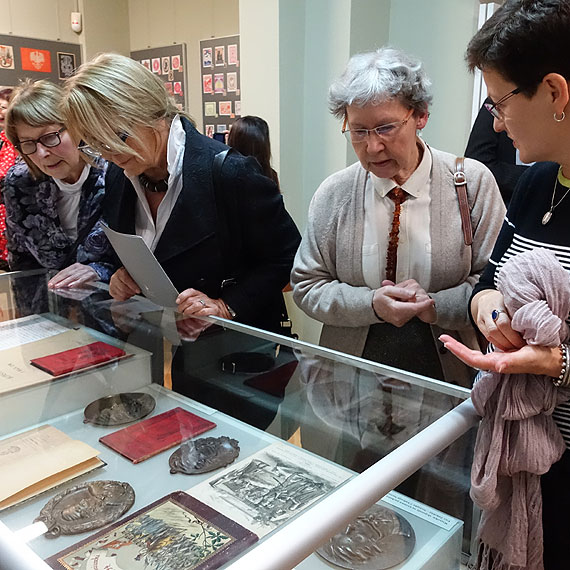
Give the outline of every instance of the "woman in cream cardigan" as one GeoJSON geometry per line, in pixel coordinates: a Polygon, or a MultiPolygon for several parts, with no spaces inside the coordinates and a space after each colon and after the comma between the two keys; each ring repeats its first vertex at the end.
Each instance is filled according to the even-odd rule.
{"type": "Polygon", "coordinates": [[[343,130],[359,158],[358,162],[332,175],[321,184],[311,201],[306,232],[296,257],[292,274],[295,301],[306,313],[324,324],[320,343],[325,346],[424,375],[469,385],[472,374],[467,368],[459,368],[451,355],[441,354],[436,340],[442,330],[453,331],[471,345],[476,341],[466,309],[472,290],[488,260],[505,213],[501,197],[493,176],[485,166],[473,160],[465,159],[465,171],[473,237],[471,246],[464,243],[459,203],[454,183],[455,156],[430,147],[416,135],[427,124],[430,82],[419,61],[396,49],[383,48],[374,52],[359,54],[351,58],[344,73],[330,88],[329,101],[332,113],[343,122],[343,130]],[[388,243],[398,233],[397,262],[391,276],[387,271],[388,243]],[[404,189],[406,198],[400,206],[399,226],[393,222],[396,205],[389,195],[394,187],[404,189]]]}

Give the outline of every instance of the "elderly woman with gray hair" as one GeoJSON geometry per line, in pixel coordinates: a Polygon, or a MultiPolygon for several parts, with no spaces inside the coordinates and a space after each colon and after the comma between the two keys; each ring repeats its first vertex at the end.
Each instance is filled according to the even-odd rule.
{"type": "Polygon", "coordinates": [[[427,376],[469,385],[472,377],[470,368],[457,368],[450,354],[441,354],[435,341],[442,330],[452,330],[471,346],[477,341],[466,311],[471,292],[490,256],[493,242],[500,229],[505,210],[494,178],[486,166],[466,158],[462,169],[455,156],[430,147],[416,134],[428,123],[431,86],[420,61],[396,49],[382,48],[377,51],[354,55],[342,75],[329,89],[330,112],[342,122],[342,131],[352,145],[359,161],[327,178],[316,191],[310,206],[307,229],[296,257],[292,277],[295,301],[306,313],[324,324],[320,343],[325,346],[427,376]],[[467,206],[462,210],[454,182],[457,169],[465,173],[467,206]]]}

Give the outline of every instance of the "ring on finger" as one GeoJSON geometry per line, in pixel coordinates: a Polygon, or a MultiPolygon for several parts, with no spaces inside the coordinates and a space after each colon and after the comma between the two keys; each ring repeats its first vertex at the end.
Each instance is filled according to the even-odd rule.
{"type": "Polygon", "coordinates": [[[203,299],[199,299],[199,303],[204,307],[206,307],[206,304],[203,299]]]}
{"type": "Polygon", "coordinates": [[[491,313],[491,317],[494,322],[496,322],[498,319],[501,313],[504,313],[504,311],[500,309],[493,309],[491,313]]]}

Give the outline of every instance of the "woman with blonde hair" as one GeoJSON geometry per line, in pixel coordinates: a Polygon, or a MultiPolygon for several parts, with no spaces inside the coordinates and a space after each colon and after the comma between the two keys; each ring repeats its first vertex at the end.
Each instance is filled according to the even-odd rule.
{"type": "MultiPolygon", "coordinates": [[[[103,54],[81,66],[67,82],[63,109],[70,132],[87,143],[83,150],[105,158],[117,166],[112,168],[113,179],[108,188],[109,208],[106,217],[111,228],[119,232],[140,235],[151,249],[180,294],[177,300],[178,309],[186,315],[219,316],[278,331],[283,303],[281,291],[289,279],[289,274],[300,237],[296,227],[286,210],[276,185],[262,175],[256,161],[235,154],[225,154],[226,146],[199,133],[186,115],[178,109],[158,77],[134,60],[117,54],[103,54]]],[[[124,267],[111,277],[110,292],[115,299],[125,300],[141,291],[141,284],[135,282],[124,267]]]]}
{"type": "Polygon", "coordinates": [[[47,284],[51,288],[76,287],[95,280],[108,281],[115,266],[114,254],[99,224],[105,195],[106,162],[101,159],[92,164],[87,164],[66,126],[59,109],[62,98],[61,87],[44,80],[34,82],[27,80],[14,90],[5,118],[6,135],[23,159],[15,164],[5,177],[3,195],[6,212],[8,262],[12,270],[44,268],[59,271],[47,284]]]}

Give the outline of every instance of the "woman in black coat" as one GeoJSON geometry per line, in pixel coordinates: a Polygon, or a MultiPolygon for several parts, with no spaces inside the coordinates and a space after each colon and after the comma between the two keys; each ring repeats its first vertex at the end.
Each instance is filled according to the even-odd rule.
{"type": "MultiPolygon", "coordinates": [[[[228,147],[199,133],[189,119],[178,110],[159,78],[132,59],[115,54],[103,54],[81,67],[67,83],[64,111],[69,129],[88,145],[87,152],[101,155],[116,165],[109,176],[107,221],[114,230],[142,236],[180,293],[177,300],[178,310],[186,315],[223,317],[270,330],[278,331],[283,304],[282,289],[288,282],[293,259],[300,240],[299,232],[286,210],[276,184],[262,175],[256,162],[236,154],[219,155],[228,147]]],[[[124,267],[111,277],[110,292],[117,300],[125,300],[141,291],[124,267]]]]}

